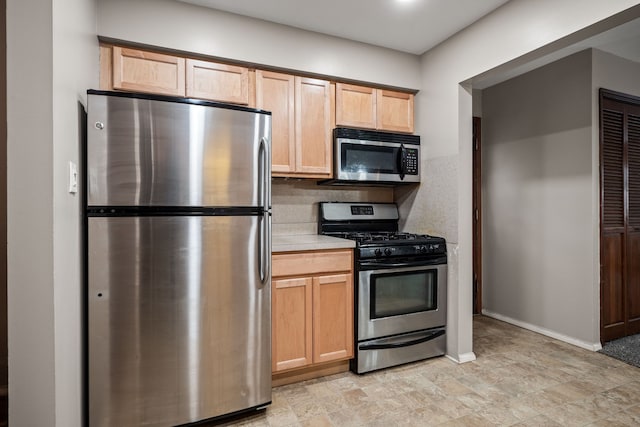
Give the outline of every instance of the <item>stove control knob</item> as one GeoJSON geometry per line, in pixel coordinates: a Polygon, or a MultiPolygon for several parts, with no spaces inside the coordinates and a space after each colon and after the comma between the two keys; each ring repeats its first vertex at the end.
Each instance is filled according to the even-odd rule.
{"type": "Polygon", "coordinates": [[[422,253],[426,253],[427,251],[427,247],[425,246],[420,246],[419,248],[419,252],[422,253]]]}
{"type": "Polygon", "coordinates": [[[378,257],[382,255],[382,253],[381,249],[378,248],[374,250],[374,254],[377,258],[378,257]]]}
{"type": "Polygon", "coordinates": [[[385,248],[384,251],[385,255],[390,256],[392,252],[390,248],[385,248]]]}

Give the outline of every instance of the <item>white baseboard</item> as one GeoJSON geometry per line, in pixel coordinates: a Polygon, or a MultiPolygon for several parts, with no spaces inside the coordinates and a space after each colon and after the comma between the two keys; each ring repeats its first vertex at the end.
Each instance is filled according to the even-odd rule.
{"type": "Polygon", "coordinates": [[[487,310],[483,309],[482,314],[488,317],[494,318],[520,327],[570,344],[592,351],[597,351],[603,348],[600,342],[592,343],[578,339],[544,328],[506,316],[487,310]]]}
{"type": "Polygon", "coordinates": [[[467,352],[469,353],[465,353],[457,355],[457,357],[448,354],[444,355],[449,359],[459,364],[470,362],[476,360],[476,358],[475,353],[471,352],[467,352]]]}

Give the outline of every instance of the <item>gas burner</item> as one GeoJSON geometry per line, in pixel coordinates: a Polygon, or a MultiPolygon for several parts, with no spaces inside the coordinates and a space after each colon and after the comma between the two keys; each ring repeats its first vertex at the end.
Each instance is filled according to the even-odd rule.
{"type": "Polygon", "coordinates": [[[356,257],[360,260],[368,258],[393,257],[414,257],[421,258],[446,254],[446,248],[444,239],[424,234],[417,234],[398,231],[398,215],[397,206],[390,204],[370,204],[368,210],[352,208],[362,206],[342,203],[320,203],[319,233],[352,240],[356,242],[356,257]]]}
{"type": "Polygon", "coordinates": [[[412,233],[391,231],[377,231],[373,232],[337,232],[325,233],[331,236],[354,240],[358,246],[367,245],[376,245],[374,244],[387,245],[393,244],[400,245],[408,245],[419,244],[425,242],[429,242],[434,239],[432,236],[412,233]]]}
{"type": "Polygon", "coordinates": [[[421,237],[420,236],[420,235],[409,233],[402,232],[398,232],[390,236],[390,240],[415,240],[421,237]]]}
{"type": "Polygon", "coordinates": [[[394,232],[375,232],[371,233],[367,233],[365,240],[366,241],[385,241],[392,240],[394,235],[394,232]]]}
{"type": "Polygon", "coordinates": [[[406,241],[423,240],[428,238],[431,236],[402,232],[390,232],[386,233],[377,233],[371,235],[371,241],[399,241],[406,241]]]}

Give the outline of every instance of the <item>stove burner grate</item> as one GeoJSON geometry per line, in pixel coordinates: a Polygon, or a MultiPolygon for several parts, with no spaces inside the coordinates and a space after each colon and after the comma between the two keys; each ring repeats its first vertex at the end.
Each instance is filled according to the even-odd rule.
{"type": "Polygon", "coordinates": [[[398,241],[399,244],[402,241],[408,241],[405,243],[410,243],[413,241],[418,241],[430,239],[432,237],[428,235],[417,234],[402,232],[391,232],[378,231],[374,232],[343,232],[327,233],[333,236],[353,240],[360,244],[364,244],[380,242],[398,241]]]}

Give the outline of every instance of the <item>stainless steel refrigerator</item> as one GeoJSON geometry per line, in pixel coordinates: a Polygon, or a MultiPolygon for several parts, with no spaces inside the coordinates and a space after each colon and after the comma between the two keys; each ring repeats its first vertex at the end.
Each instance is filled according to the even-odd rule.
{"type": "Polygon", "coordinates": [[[87,332],[88,421],[90,426],[170,426],[190,423],[262,407],[271,402],[270,183],[270,153],[271,117],[269,112],[187,99],[89,90],[88,99],[86,162],[87,332]]]}

